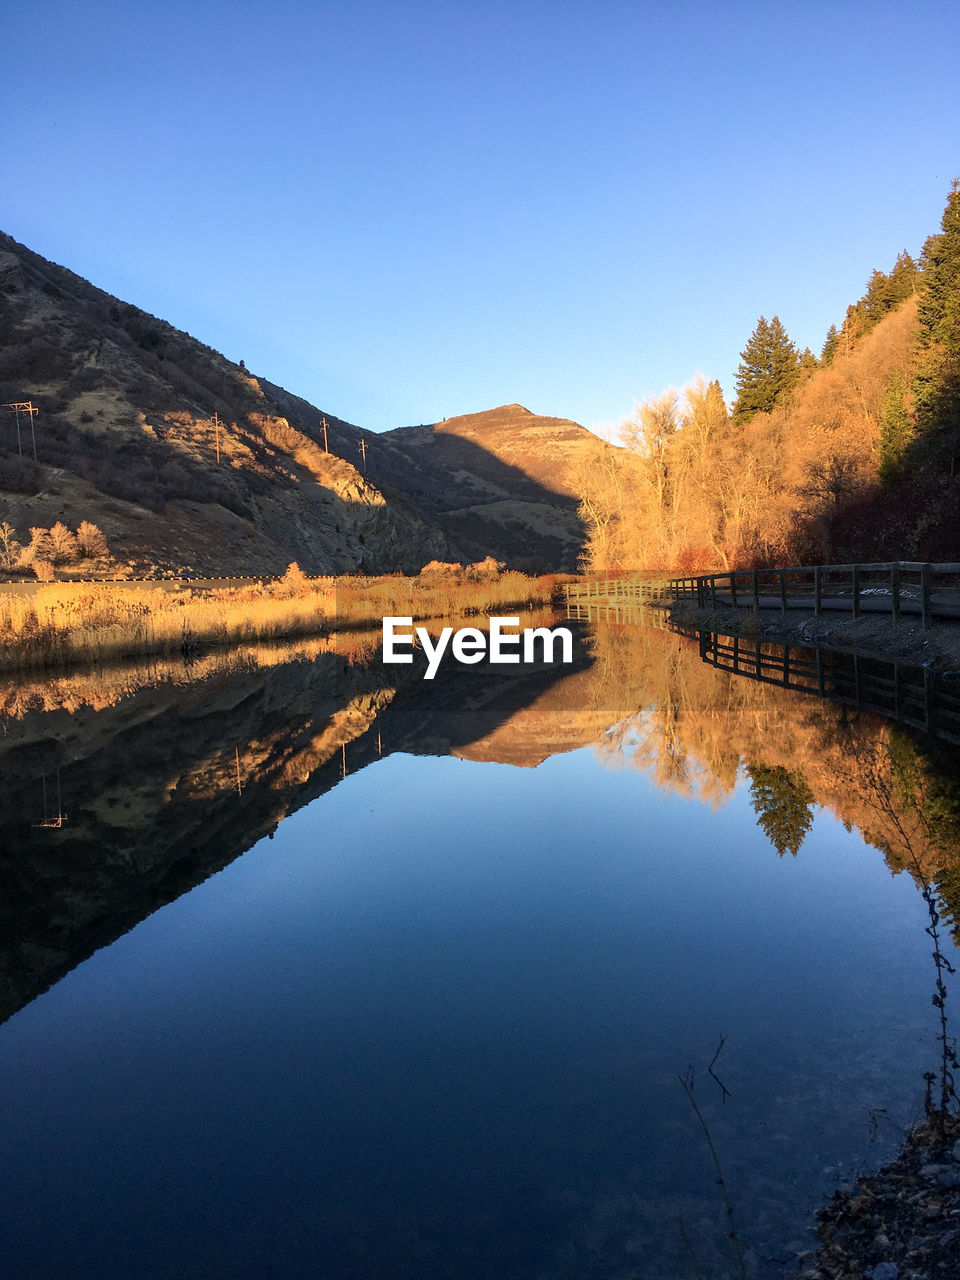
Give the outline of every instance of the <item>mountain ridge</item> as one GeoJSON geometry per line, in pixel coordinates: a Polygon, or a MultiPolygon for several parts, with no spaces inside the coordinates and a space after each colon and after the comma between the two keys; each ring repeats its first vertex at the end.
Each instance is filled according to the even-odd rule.
{"type": "Polygon", "coordinates": [[[467,560],[492,555],[516,567],[575,568],[583,540],[575,500],[561,479],[573,441],[590,434],[567,420],[541,418],[515,403],[420,427],[378,433],[353,425],[239,365],[174,326],[114,297],[0,232],[0,403],[31,401],[40,409],[29,440],[10,411],[0,414],[0,513],[24,541],[27,529],[89,520],[102,528],[116,557],[134,572],[279,573],[294,559],[309,573],[416,571],[430,560],[467,560]],[[426,466],[427,439],[440,442],[426,466]]]}

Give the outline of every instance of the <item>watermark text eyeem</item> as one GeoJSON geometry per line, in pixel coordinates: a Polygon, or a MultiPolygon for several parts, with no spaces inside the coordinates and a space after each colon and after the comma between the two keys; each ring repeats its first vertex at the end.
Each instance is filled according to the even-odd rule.
{"type": "Polygon", "coordinates": [[[569,627],[519,629],[520,617],[490,617],[489,632],[473,627],[460,628],[444,627],[435,640],[423,626],[413,627],[412,617],[384,617],[382,621],[383,631],[383,661],[389,663],[413,663],[413,644],[419,644],[428,660],[424,679],[433,679],[448,649],[457,661],[464,664],[474,664],[485,660],[497,664],[515,664],[542,661],[548,663],[556,662],[555,651],[559,643],[561,663],[573,662],[573,637],[569,627]]]}

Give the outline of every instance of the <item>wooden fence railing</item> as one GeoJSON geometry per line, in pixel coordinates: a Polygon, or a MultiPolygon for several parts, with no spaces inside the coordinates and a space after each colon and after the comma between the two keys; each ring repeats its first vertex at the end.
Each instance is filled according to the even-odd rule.
{"type": "Polygon", "coordinates": [[[583,606],[620,604],[645,605],[665,607],[679,599],[672,581],[666,578],[655,578],[635,576],[624,576],[603,579],[586,577],[564,585],[564,592],[568,606],[579,605],[583,606]]]}
{"type": "Polygon", "coordinates": [[[583,580],[566,586],[567,603],[612,602],[630,599],[661,608],[679,600],[689,600],[701,608],[736,607],[810,610],[818,615],[826,611],[844,611],[858,617],[865,613],[889,613],[896,622],[904,615],[918,616],[926,629],[935,618],[960,620],[960,563],[891,562],[847,565],[829,565],[761,570],[745,570],[670,579],[654,579],[641,576],[583,580]]]}
{"type": "Polygon", "coordinates": [[[674,580],[677,598],[695,601],[699,607],[744,606],[751,608],[808,609],[819,615],[825,611],[840,610],[857,617],[867,612],[889,613],[896,622],[904,615],[919,616],[925,629],[934,618],[960,618],[960,564],[940,564],[909,562],[881,563],[739,571],[674,580]]]}
{"type": "Polygon", "coordinates": [[[567,600],[566,615],[568,620],[574,621],[640,625],[660,630],[669,630],[669,616],[662,603],[658,606],[627,597],[615,600],[567,600]]]}
{"type": "Polygon", "coordinates": [[[880,657],[759,642],[707,632],[699,632],[700,657],[710,665],[756,681],[815,694],[891,718],[955,744],[960,744],[960,680],[952,678],[953,673],[936,673],[927,668],[880,657]]]}

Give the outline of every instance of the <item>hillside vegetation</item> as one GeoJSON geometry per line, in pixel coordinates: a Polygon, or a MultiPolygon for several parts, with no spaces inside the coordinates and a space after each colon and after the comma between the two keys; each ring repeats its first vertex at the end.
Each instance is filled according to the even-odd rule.
{"type": "Polygon", "coordinates": [[[919,263],[902,253],[889,274],[874,270],[863,298],[849,308],[842,327],[830,329],[820,358],[797,350],[778,319],[761,317],[742,354],[733,409],[727,408],[719,383],[698,379],[680,392],[671,389],[641,405],[621,430],[623,452],[585,446],[573,476],[587,530],[586,563],[594,569],[631,568],[702,571],[776,564],[892,559],[960,559],[960,485],[957,474],[960,409],[960,191],[953,185],[940,232],[927,241],[919,263]]]}

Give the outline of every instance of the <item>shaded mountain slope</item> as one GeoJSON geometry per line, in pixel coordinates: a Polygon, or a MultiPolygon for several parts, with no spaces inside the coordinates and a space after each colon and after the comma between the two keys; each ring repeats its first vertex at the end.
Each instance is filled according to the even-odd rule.
{"type": "Polygon", "coordinates": [[[34,421],[0,409],[0,520],[8,520],[24,543],[30,528],[91,521],[102,528],[116,557],[138,572],[166,571],[232,575],[280,573],[294,559],[309,573],[415,571],[432,559],[475,560],[491,554],[516,568],[576,569],[583,531],[567,476],[578,446],[592,436],[574,422],[537,416],[517,405],[381,435],[350,425],[236,364],[182,331],[121,301],[0,233],[0,404],[29,400],[40,409],[34,421]]]}
{"type": "Polygon", "coordinates": [[[578,453],[595,437],[583,427],[569,420],[538,416],[516,403],[483,412],[447,419],[437,424],[400,428],[374,438],[368,450],[368,475],[386,491],[401,490],[424,516],[437,524],[471,560],[490,553],[514,568],[536,571],[555,569],[576,570],[583,543],[583,525],[577,513],[578,500],[570,482],[578,453]]]}
{"type": "Polygon", "coordinates": [[[416,570],[425,562],[451,553],[444,537],[407,507],[391,504],[353,464],[358,432],[335,420],[330,453],[309,423],[276,402],[271,387],[183,332],[116,299],[4,236],[0,236],[0,403],[31,400],[40,410],[32,428],[8,410],[0,413],[0,514],[23,536],[32,525],[48,527],[60,518],[73,528],[84,518],[101,526],[118,558],[141,570],[156,568],[232,574],[277,573],[295,558],[309,572],[416,570]]]}

